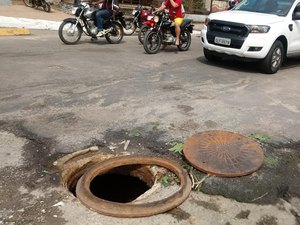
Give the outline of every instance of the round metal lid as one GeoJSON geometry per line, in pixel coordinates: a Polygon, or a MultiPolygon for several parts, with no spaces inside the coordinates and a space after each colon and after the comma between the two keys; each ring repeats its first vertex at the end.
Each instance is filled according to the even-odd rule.
{"type": "Polygon", "coordinates": [[[247,137],[234,133],[226,131],[207,131],[194,135],[185,141],[183,152],[187,160],[196,168],[207,173],[220,176],[229,177],[243,176],[252,173],[260,168],[263,162],[264,156],[262,149],[255,141],[247,137]]]}

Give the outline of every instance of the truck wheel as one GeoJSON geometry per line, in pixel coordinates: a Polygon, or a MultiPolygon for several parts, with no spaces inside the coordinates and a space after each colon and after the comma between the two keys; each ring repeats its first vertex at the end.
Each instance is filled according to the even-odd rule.
{"type": "Polygon", "coordinates": [[[270,49],[266,57],[262,60],[261,67],[262,71],[267,74],[273,74],[277,72],[281,66],[282,63],[284,58],[284,49],[283,45],[281,41],[278,40],[274,42],[274,43],[270,49]]]}
{"type": "Polygon", "coordinates": [[[222,59],[222,57],[217,56],[213,54],[210,50],[203,48],[204,55],[207,60],[210,61],[221,61],[222,59]]]}

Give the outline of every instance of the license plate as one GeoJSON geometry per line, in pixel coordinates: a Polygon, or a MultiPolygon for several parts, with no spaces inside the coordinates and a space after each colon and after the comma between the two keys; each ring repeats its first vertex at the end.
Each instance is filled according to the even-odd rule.
{"type": "Polygon", "coordinates": [[[215,36],[214,43],[227,46],[230,46],[231,42],[231,39],[228,38],[216,37],[215,36]]]}

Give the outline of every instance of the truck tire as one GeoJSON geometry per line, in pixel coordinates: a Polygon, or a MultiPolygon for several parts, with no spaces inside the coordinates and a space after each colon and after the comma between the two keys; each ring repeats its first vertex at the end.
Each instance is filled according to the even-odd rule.
{"type": "Polygon", "coordinates": [[[204,55],[205,57],[208,61],[217,62],[222,60],[222,57],[217,56],[213,54],[210,50],[203,48],[204,55]]]}
{"type": "Polygon", "coordinates": [[[278,40],[277,39],[271,47],[267,55],[262,61],[261,66],[262,72],[266,73],[267,74],[273,74],[277,72],[281,66],[285,56],[284,49],[282,42],[278,40]]]}

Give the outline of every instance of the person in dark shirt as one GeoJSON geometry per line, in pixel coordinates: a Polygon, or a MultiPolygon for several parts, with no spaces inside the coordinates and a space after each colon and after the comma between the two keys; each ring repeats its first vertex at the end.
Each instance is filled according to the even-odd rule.
{"type": "Polygon", "coordinates": [[[95,15],[96,15],[96,23],[98,31],[99,32],[98,35],[100,34],[100,35],[104,32],[103,27],[104,20],[108,19],[112,16],[114,7],[118,7],[115,5],[114,4],[114,0],[100,0],[96,2],[93,4],[98,4],[102,3],[102,4],[101,8],[97,11],[95,15]]]}

